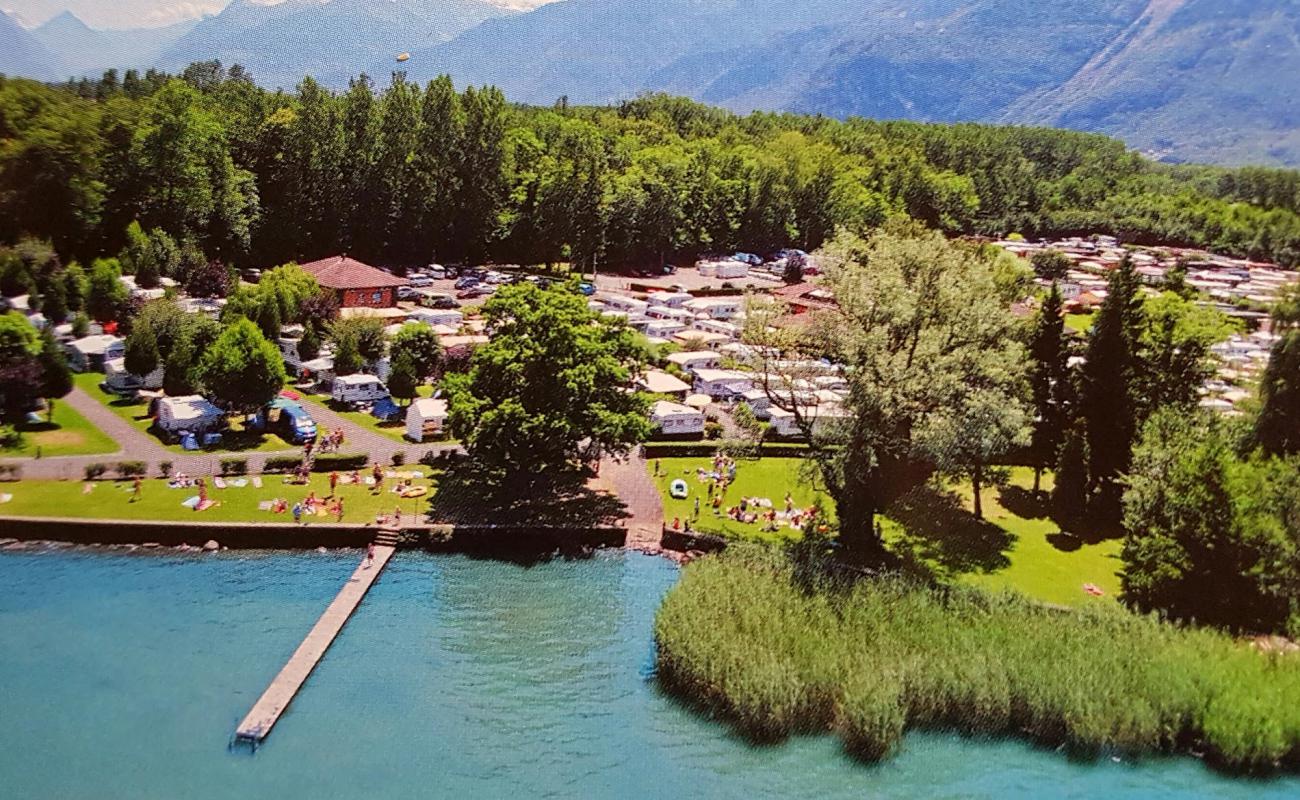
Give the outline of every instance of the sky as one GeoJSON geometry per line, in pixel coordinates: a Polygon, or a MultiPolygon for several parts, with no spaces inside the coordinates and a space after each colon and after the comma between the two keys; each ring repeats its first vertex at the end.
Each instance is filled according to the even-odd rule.
{"type": "MultiPolygon", "coordinates": [[[[35,27],[65,10],[70,10],[91,28],[121,28],[158,27],[219,12],[231,0],[0,0],[0,8],[14,16],[26,27],[35,27]]],[[[501,6],[523,9],[545,4],[548,0],[487,0],[501,6]]],[[[268,6],[283,0],[255,0],[268,6]]]]}

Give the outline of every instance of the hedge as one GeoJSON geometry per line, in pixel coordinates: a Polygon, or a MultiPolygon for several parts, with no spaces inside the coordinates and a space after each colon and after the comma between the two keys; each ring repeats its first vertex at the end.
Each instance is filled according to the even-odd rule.
{"type": "Polygon", "coordinates": [[[363,468],[369,465],[370,461],[369,455],[364,453],[356,454],[331,454],[317,455],[312,468],[313,472],[327,472],[345,470],[355,470],[363,468]]]}

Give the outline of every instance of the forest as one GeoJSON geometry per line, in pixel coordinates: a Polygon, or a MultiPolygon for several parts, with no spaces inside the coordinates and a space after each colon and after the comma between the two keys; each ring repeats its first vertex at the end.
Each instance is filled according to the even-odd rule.
{"type": "Polygon", "coordinates": [[[1105,136],[1039,128],[924,124],[765,113],[742,116],[676,97],[651,94],[610,107],[517,106],[492,87],[455,88],[446,76],[418,86],[396,72],[384,88],[362,75],[337,94],[305,77],[293,93],[264,90],[241,67],[210,62],[191,65],[179,76],[131,71],[56,86],[0,76],[0,243],[47,239],[64,262],[119,253],[131,222],[166,234],[190,255],[183,263],[257,268],[344,252],[374,263],[396,266],[440,262],[559,263],[614,269],[690,259],[701,253],[819,246],[839,229],[862,233],[893,219],[910,218],[950,234],[1049,236],[1108,232],[1131,242],[1206,247],[1229,254],[1300,266],[1300,172],[1162,165],[1105,136]]]}

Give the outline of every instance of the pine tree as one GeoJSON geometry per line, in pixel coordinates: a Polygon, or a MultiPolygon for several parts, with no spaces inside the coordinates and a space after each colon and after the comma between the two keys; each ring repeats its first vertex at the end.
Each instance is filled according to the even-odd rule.
{"type": "Polygon", "coordinates": [[[1119,479],[1129,467],[1139,422],[1134,388],[1138,363],[1138,341],[1143,318],[1137,277],[1130,259],[1126,257],[1110,275],[1107,294],[1090,335],[1080,394],[1081,413],[1086,425],[1088,490],[1093,500],[1093,510],[1105,521],[1119,521],[1121,493],[1119,479]]]}
{"type": "Polygon", "coordinates": [[[1255,425],[1255,438],[1258,445],[1269,455],[1292,455],[1300,453],[1300,329],[1291,329],[1275,344],[1260,384],[1261,409],[1255,425]]]}
{"type": "Polygon", "coordinates": [[[1031,446],[1035,465],[1034,492],[1038,493],[1042,471],[1055,463],[1062,442],[1066,420],[1060,402],[1058,383],[1068,380],[1066,365],[1067,354],[1063,334],[1062,299],[1057,286],[1054,282],[1042,305],[1030,343],[1031,372],[1030,379],[1034,417],[1031,446]]]}

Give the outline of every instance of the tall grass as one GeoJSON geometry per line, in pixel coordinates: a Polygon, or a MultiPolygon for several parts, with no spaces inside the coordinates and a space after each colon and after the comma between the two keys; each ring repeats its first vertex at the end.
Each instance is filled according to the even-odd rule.
{"type": "Polygon", "coordinates": [[[670,691],[720,712],[751,736],[765,741],[808,730],[836,730],[852,753],[872,761],[896,750],[907,726],[949,728],[973,734],[1017,733],[1082,753],[1178,751],[1202,752],[1222,767],[1252,771],[1300,767],[1300,656],[1261,653],[1214,631],[1182,628],[1107,607],[1071,612],[1043,608],[1013,595],[992,595],[969,589],[933,590],[895,577],[805,588],[776,555],[734,548],[725,554],[693,562],[660,607],[655,624],[661,678],[670,691]]]}

